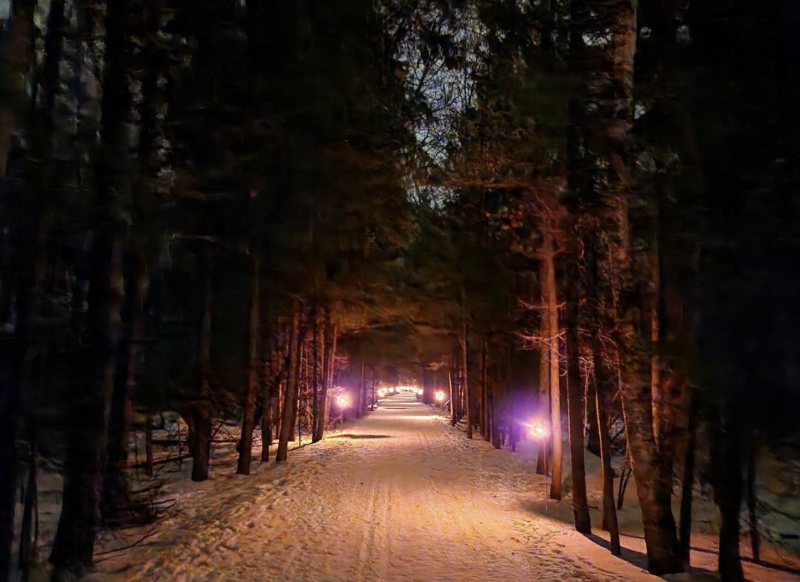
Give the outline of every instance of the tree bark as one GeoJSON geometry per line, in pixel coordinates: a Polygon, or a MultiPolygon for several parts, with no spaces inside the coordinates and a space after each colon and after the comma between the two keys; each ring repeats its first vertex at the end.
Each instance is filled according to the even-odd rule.
{"type": "Polygon", "coordinates": [[[316,432],[314,443],[322,440],[327,422],[328,408],[328,398],[329,388],[331,384],[333,367],[335,359],[336,341],[336,336],[337,332],[335,324],[331,323],[330,312],[326,310],[324,329],[324,342],[326,346],[324,350],[322,377],[322,386],[320,396],[320,409],[317,421],[316,432]]]}
{"type": "Polygon", "coordinates": [[[611,380],[607,370],[602,351],[595,350],[595,373],[600,370],[596,383],[596,408],[598,416],[598,426],[600,433],[601,459],[602,463],[603,501],[603,528],[610,532],[611,553],[617,556],[621,555],[618,521],[614,500],[614,475],[611,463],[611,441],[609,435],[609,425],[606,392],[606,388],[611,380]]]}
{"type": "Polygon", "coordinates": [[[0,96],[0,181],[5,178],[7,161],[12,142],[12,138],[20,122],[19,118],[26,105],[26,80],[28,72],[35,59],[33,38],[36,33],[34,23],[34,12],[37,3],[33,0],[17,0],[12,3],[11,17],[7,29],[2,31],[2,42],[0,42],[0,84],[3,88],[3,92],[0,96]]]}
{"type": "Polygon", "coordinates": [[[65,575],[82,575],[84,568],[91,565],[99,526],[99,506],[108,435],[107,411],[113,391],[122,299],[122,237],[125,227],[121,219],[126,213],[125,202],[130,192],[130,170],[131,132],[127,129],[131,119],[132,97],[128,77],[131,71],[129,59],[127,21],[129,6],[126,0],[109,0],[107,9],[104,90],[102,108],[102,152],[96,166],[97,195],[94,206],[97,212],[94,226],[90,265],[89,310],[88,314],[89,378],[86,397],[75,420],[79,427],[73,436],[65,468],[65,482],[62,511],[50,559],[55,568],[54,578],[58,579],[65,575]]]}
{"type": "Polygon", "coordinates": [[[458,407],[457,400],[457,387],[454,391],[453,374],[454,359],[451,355],[448,365],[448,382],[450,401],[450,425],[454,427],[457,423],[457,411],[458,407]]]}
{"type": "Polygon", "coordinates": [[[255,408],[259,385],[258,363],[259,349],[259,327],[260,319],[259,315],[260,301],[260,255],[258,250],[252,249],[251,254],[249,331],[248,336],[248,382],[245,393],[242,430],[241,435],[241,448],[237,465],[237,474],[249,475],[252,456],[252,443],[255,424],[255,408]]]}
{"type": "Polygon", "coordinates": [[[688,436],[684,459],[684,467],[680,508],[679,545],[678,553],[685,569],[690,568],[692,513],[693,493],[697,439],[697,429],[699,410],[699,396],[696,390],[691,395],[688,430],[688,436]]]}
{"type": "Polygon", "coordinates": [[[578,315],[579,309],[577,291],[578,280],[577,267],[578,254],[574,252],[572,265],[568,268],[567,287],[568,291],[565,322],[566,333],[568,408],[573,510],[576,531],[587,535],[591,533],[591,521],[588,504],[585,473],[584,446],[584,422],[585,412],[583,382],[580,373],[579,352],[578,315]]]}
{"type": "Polygon", "coordinates": [[[199,400],[192,406],[186,419],[189,430],[189,448],[193,459],[191,480],[198,482],[207,480],[209,475],[212,421],[211,415],[212,411],[210,380],[211,370],[212,308],[211,259],[207,249],[202,249],[199,256],[200,266],[200,274],[201,314],[198,331],[198,343],[197,366],[199,400]]]}
{"type": "Polygon", "coordinates": [[[494,386],[490,377],[489,370],[489,359],[487,342],[483,337],[481,341],[480,392],[479,398],[480,404],[479,408],[481,421],[480,424],[481,434],[487,442],[492,442],[492,435],[496,428],[494,423],[493,400],[493,394],[494,386]]]}
{"type": "Polygon", "coordinates": [[[283,462],[287,460],[288,454],[288,444],[290,440],[296,414],[297,396],[297,387],[300,353],[302,341],[299,328],[301,307],[299,303],[295,306],[292,322],[289,356],[291,359],[284,403],[279,442],[276,457],[276,462],[283,462]]]}
{"type": "MultiPolygon", "coordinates": [[[[549,323],[544,311],[546,304],[545,298],[543,293],[542,298],[542,319],[539,367],[538,415],[543,423],[547,421],[550,409],[550,367],[549,360],[550,354],[549,345],[546,340],[549,332],[549,323]]],[[[548,464],[547,459],[549,452],[547,443],[548,439],[541,439],[540,443],[536,470],[537,474],[545,474],[545,468],[548,464]]]]}
{"type": "Polygon", "coordinates": [[[468,325],[465,317],[463,324],[463,329],[461,342],[462,360],[464,372],[464,389],[465,415],[467,420],[466,435],[469,439],[473,439],[473,428],[472,405],[470,396],[469,383],[468,356],[468,325]]]}
{"type": "Polygon", "coordinates": [[[719,534],[719,573],[723,582],[743,582],[744,578],[740,555],[740,522],[741,502],[743,494],[742,464],[743,460],[742,426],[737,405],[723,402],[720,418],[715,418],[712,424],[712,446],[711,451],[713,498],[719,509],[722,521],[719,534]]]}
{"type": "Polygon", "coordinates": [[[595,384],[591,379],[587,385],[586,394],[587,409],[586,414],[588,428],[587,443],[586,449],[593,454],[600,457],[600,435],[598,427],[596,404],[595,384]]]}
{"type": "Polygon", "coordinates": [[[548,329],[549,362],[550,410],[550,427],[552,446],[551,479],[550,498],[559,501],[562,497],[563,452],[561,412],[561,395],[559,365],[559,345],[558,340],[560,333],[558,312],[552,225],[545,225],[543,255],[544,271],[543,290],[546,298],[548,329]]]}

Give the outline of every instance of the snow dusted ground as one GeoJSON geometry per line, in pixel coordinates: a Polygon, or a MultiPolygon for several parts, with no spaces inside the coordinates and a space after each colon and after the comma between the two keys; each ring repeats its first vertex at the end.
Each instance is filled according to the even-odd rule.
{"type": "Polygon", "coordinates": [[[125,553],[101,561],[94,581],[210,581],[262,582],[283,580],[296,582],[377,581],[503,581],[534,580],[541,582],[573,580],[590,582],[657,580],[640,569],[606,555],[605,551],[560,523],[542,515],[544,482],[506,451],[497,451],[483,441],[469,441],[439,418],[435,411],[405,395],[383,402],[380,409],[323,442],[293,451],[287,464],[255,465],[252,476],[216,475],[209,483],[188,487],[166,519],[158,524],[158,533],[125,553]]]}
{"type": "MultiPolygon", "coordinates": [[[[545,504],[543,477],[535,475],[525,455],[496,450],[482,440],[467,441],[460,429],[449,427],[436,411],[404,395],[383,401],[378,411],[317,443],[291,452],[288,464],[254,464],[251,477],[234,476],[228,467],[212,473],[212,479],[204,484],[182,483],[178,503],[157,526],[157,533],[126,552],[102,556],[93,581],[247,582],[478,581],[482,582],[529,581],[643,582],[660,580],[630,563],[643,549],[635,537],[625,537],[628,562],[613,557],[597,543],[571,531],[569,501],[545,504]]],[[[779,578],[749,577],[757,582],[800,579],[782,572],[779,578]]],[[[700,579],[684,575],[676,580],[700,579]]]]}

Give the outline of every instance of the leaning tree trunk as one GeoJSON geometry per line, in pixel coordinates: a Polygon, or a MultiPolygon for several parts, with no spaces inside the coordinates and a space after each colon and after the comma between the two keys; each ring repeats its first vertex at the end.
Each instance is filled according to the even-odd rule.
{"type": "Polygon", "coordinates": [[[249,328],[248,341],[249,346],[248,355],[248,382],[245,395],[241,439],[241,447],[237,465],[237,474],[249,475],[250,470],[253,434],[255,426],[255,407],[259,384],[258,371],[259,341],[260,275],[260,258],[259,251],[254,249],[251,255],[249,328]]]}

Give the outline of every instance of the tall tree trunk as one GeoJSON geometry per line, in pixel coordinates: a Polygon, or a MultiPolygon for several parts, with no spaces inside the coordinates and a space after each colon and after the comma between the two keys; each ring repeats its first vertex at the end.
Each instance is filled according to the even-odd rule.
{"type": "Polygon", "coordinates": [[[358,403],[358,407],[356,413],[356,418],[358,419],[362,418],[364,414],[365,402],[365,366],[363,358],[360,363],[359,386],[358,403]]]}
{"type": "Polygon", "coordinates": [[[314,339],[315,346],[314,367],[315,388],[314,393],[314,406],[312,424],[312,443],[318,442],[322,439],[320,428],[323,405],[322,401],[327,367],[327,319],[323,312],[315,322],[314,339]]]}
{"type": "Polygon", "coordinates": [[[261,353],[261,371],[259,396],[262,401],[262,410],[261,423],[262,441],[261,462],[269,462],[269,450],[272,443],[272,407],[274,383],[277,367],[273,352],[275,347],[274,338],[275,329],[271,326],[272,320],[271,306],[267,298],[267,293],[261,293],[261,305],[259,310],[261,321],[261,341],[260,345],[261,353]]]}
{"type": "Polygon", "coordinates": [[[566,316],[565,320],[566,335],[568,406],[573,509],[576,532],[591,534],[591,521],[588,505],[585,474],[584,445],[584,419],[585,415],[584,394],[584,384],[580,374],[578,320],[578,294],[577,253],[574,253],[568,270],[566,316]]]}
{"type": "MultiPolygon", "coordinates": [[[[36,439],[33,431],[29,430],[29,440],[30,452],[27,485],[25,491],[24,505],[20,535],[19,550],[19,568],[21,572],[21,582],[29,582],[30,574],[36,559],[36,542],[34,528],[34,515],[37,510],[38,489],[37,484],[37,459],[38,453],[36,439]]],[[[0,571],[0,575],[5,574],[0,571]]]]}
{"type": "Polygon", "coordinates": [[[91,252],[88,325],[89,365],[90,372],[86,398],[76,419],[78,426],[66,461],[63,507],[50,559],[55,568],[54,577],[59,580],[65,574],[81,576],[84,568],[91,565],[99,526],[99,501],[108,435],[107,412],[113,391],[122,299],[122,234],[126,228],[121,219],[126,213],[125,202],[130,194],[130,170],[132,97],[129,80],[131,68],[127,29],[129,5],[126,0],[110,0],[107,7],[104,94],[102,108],[102,152],[96,166],[97,197],[95,204],[96,214],[91,252]]]}
{"type": "Polygon", "coordinates": [[[595,385],[594,380],[590,378],[586,388],[586,415],[588,430],[586,450],[597,456],[600,456],[600,434],[598,428],[598,422],[597,418],[595,385]]]}
{"type": "MultiPolygon", "coordinates": [[[[543,423],[548,423],[547,419],[550,409],[550,363],[549,365],[550,354],[549,345],[546,340],[549,332],[549,322],[545,314],[546,302],[543,294],[542,299],[542,324],[540,333],[542,340],[540,344],[539,361],[539,382],[538,405],[538,415],[543,423]]],[[[545,474],[545,467],[548,465],[547,458],[549,454],[548,445],[548,439],[540,439],[540,443],[536,470],[537,474],[545,474]]]]}
{"type": "Polygon", "coordinates": [[[104,475],[101,508],[105,520],[118,520],[131,509],[132,502],[127,473],[129,469],[129,443],[133,413],[132,396],[136,387],[139,349],[144,327],[144,305],[149,285],[147,266],[147,239],[140,233],[131,234],[130,248],[128,252],[128,267],[125,274],[125,302],[124,313],[126,322],[122,344],[118,354],[116,375],[110,410],[107,466],[104,475]]]}
{"type": "Polygon", "coordinates": [[[614,475],[611,463],[611,443],[609,435],[608,406],[606,395],[606,390],[609,380],[607,368],[602,356],[596,351],[595,370],[601,369],[600,376],[596,382],[596,406],[598,417],[598,426],[600,433],[601,459],[602,463],[603,501],[603,528],[610,532],[611,553],[617,556],[621,555],[621,551],[618,522],[614,500],[614,475]]]}
{"type": "Polygon", "coordinates": [[[320,345],[320,329],[322,326],[321,318],[318,308],[315,306],[313,313],[313,340],[312,363],[312,400],[311,431],[311,436],[312,442],[317,442],[316,426],[318,425],[318,420],[320,409],[319,397],[321,380],[320,365],[320,359],[322,355],[320,345]]]}
{"type": "Polygon", "coordinates": [[[207,249],[200,250],[200,317],[198,330],[197,375],[199,398],[193,405],[186,420],[189,427],[189,441],[190,453],[193,459],[191,477],[192,481],[198,482],[207,480],[209,476],[212,421],[211,415],[212,411],[210,382],[211,368],[212,314],[211,258],[207,249]]]}
{"type": "Polygon", "coordinates": [[[699,396],[697,390],[693,390],[691,396],[688,424],[688,435],[683,466],[682,492],[680,506],[679,547],[679,556],[685,569],[690,567],[692,513],[693,491],[695,476],[695,460],[697,444],[697,428],[699,412],[699,396]]]}
{"type": "Polygon", "coordinates": [[[317,418],[316,431],[314,438],[314,443],[322,440],[327,421],[328,407],[328,396],[329,390],[332,380],[332,371],[335,359],[336,331],[336,327],[331,320],[330,315],[330,311],[326,309],[324,326],[323,341],[325,345],[323,357],[321,392],[319,398],[319,404],[320,410],[317,418]]]}
{"type": "Polygon", "coordinates": [[[486,339],[482,337],[481,342],[481,351],[480,384],[481,388],[480,397],[481,426],[483,437],[487,442],[491,441],[493,428],[494,428],[492,413],[493,398],[492,393],[492,386],[490,382],[489,368],[490,362],[488,353],[489,349],[486,339]]]}
{"type": "Polygon", "coordinates": [[[737,404],[723,403],[721,414],[715,416],[712,426],[712,447],[711,451],[713,498],[719,509],[722,521],[719,534],[719,573],[723,582],[743,582],[744,578],[740,555],[740,516],[743,491],[742,465],[744,458],[743,451],[741,415],[737,404]]]}
{"type": "Polygon", "coordinates": [[[550,420],[552,447],[551,480],[550,499],[560,500],[562,496],[563,448],[561,414],[561,395],[559,365],[559,344],[558,340],[560,332],[558,311],[552,224],[545,226],[543,257],[545,275],[542,286],[546,296],[547,307],[549,355],[550,413],[550,420]]]}
{"type": "Polygon", "coordinates": [[[237,474],[249,475],[250,470],[253,434],[255,426],[255,407],[259,384],[258,364],[259,350],[259,336],[260,280],[260,255],[258,250],[252,249],[251,254],[249,331],[248,337],[249,351],[248,355],[248,383],[245,395],[243,420],[241,436],[241,448],[237,465],[237,474]]]}
{"type": "Polygon", "coordinates": [[[299,330],[301,305],[298,303],[295,307],[292,322],[289,353],[290,362],[289,367],[289,374],[286,388],[278,449],[276,455],[276,462],[286,461],[288,456],[288,444],[291,439],[296,412],[297,394],[297,386],[299,367],[299,363],[302,340],[299,330]]]}
{"type": "Polygon", "coordinates": [[[604,285],[620,290],[615,296],[618,315],[615,338],[619,350],[621,366],[620,392],[633,471],[643,519],[649,571],[654,574],[666,574],[681,571],[681,563],[677,555],[677,532],[671,509],[671,477],[666,480],[653,429],[651,354],[646,350],[651,338],[641,335],[642,281],[653,274],[650,270],[641,268],[642,261],[632,250],[628,212],[628,198],[633,191],[628,141],[633,121],[633,77],[636,40],[636,5],[626,0],[616,0],[599,5],[585,0],[577,0],[571,4],[571,69],[587,77],[582,103],[570,106],[572,124],[584,147],[572,150],[571,167],[580,173],[585,186],[581,195],[591,203],[594,218],[603,230],[602,247],[596,250],[597,257],[607,257],[611,267],[602,271],[605,277],[614,277],[615,281],[604,281],[604,285]],[[588,46],[583,39],[598,33],[608,34],[615,40],[605,46],[588,46]],[[594,178],[598,164],[580,151],[603,155],[605,169],[601,180],[594,178]]]}
{"type": "Polygon", "coordinates": [[[469,439],[473,439],[473,428],[472,405],[470,396],[469,383],[468,352],[468,325],[465,317],[463,324],[463,329],[461,341],[462,360],[464,372],[464,391],[465,415],[467,420],[466,435],[469,439]]]}
{"type": "MultiPolygon", "coordinates": [[[[15,295],[17,319],[14,340],[0,342],[0,580],[10,575],[14,531],[19,462],[17,454],[17,443],[23,409],[23,392],[29,337],[29,324],[38,290],[37,277],[34,273],[34,259],[29,263],[26,248],[16,249],[23,258],[11,266],[7,264],[9,253],[8,242],[1,239],[4,247],[0,310],[0,324],[10,322],[15,295]]],[[[34,43],[35,29],[34,14],[37,3],[32,0],[17,0],[11,3],[11,14],[5,29],[0,25],[0,146],[0,178],[5,196],[12,187],[23,188],[22,184],[11,186],[12,180],[6,181],[6,169],[14,135],[23,123],[23,112],[32,108],[26,90],[30,67],[35,60],[34,43]]],[[[7,223],[11,216],[3,216],[4,239],[10,228],[27,230],[20,240],[24,246],[36,237],[41,226],[35,225],[28,230],[20,220],[16,225],[7,223]]]]}
{"type": "Polygon", "coordinates": [[[34,13],[37,3],[33,0],[16,0],[12,3],[11,17],[6,29],[2,31],[0,46],[0,85],[3,89],[0,99],[0,180],[4,179],[6,174],[6,165],[14,134],[21,123],[21,115],[27,105],[26,86],[29,70],[35,59],[33,38],[35,34],[34,13]]]}
{"type": "Polygon", "coordinates": [[[450,425],[454,427],[457,423],[458,406],[457,399],[457,387],[454,391],[453,376],[454,357],[453,359],[452,353],[448,365],[448,381],[450,401],[450,425]]]}

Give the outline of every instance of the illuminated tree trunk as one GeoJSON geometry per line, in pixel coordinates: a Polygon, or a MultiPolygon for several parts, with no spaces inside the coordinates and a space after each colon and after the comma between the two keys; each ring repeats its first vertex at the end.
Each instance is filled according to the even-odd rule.
{"type": "MultiPolygon", "coordinates": [[[[539,354],[539,382],[538,405],[538,414],[542,421],[545,423],[550,410],[550,363],[549,365],[550,354],[549,345],[546,340],[549,333],[549,322],[544,312],[545,304],[543,293],[542,298],[542,322],[540,334],[541,340],[539,354]]],[[[545,474],[545,468],[548,464],[547,460],[549,453],[547,443],[547,439],[540,439],[539,451],[536,470],[537,474],[545,474]]]]}
{"type": "Polygon", "coordinates": [[[320,397],[320,412],[317,422],[317,440],[321,440],[324,435],[324,430],[327,423],[327,419],[329,407],[329,389],[332,384],[333,378],[333,369],[335,364],[335,360],[337,329],[335,324],[330,319],[330,312],[326,310],[325,328],[326,332],[325,339],[326,345],[323,362],[323,382],[320,397]]]}
{"type": "Polygon", "coordinates": [[[615,304],[617,315],[615,338],[620,355],[620,392],[628,441],[643,520],[649,571],[654,574],[674,573],[682,569],[677,556],[677,532],[671,509],[672,481],[661,471],[664,465],[657,449],[653,423],[651,354],[647,349],[652,339],[642,335],[642,277],[653,276],[651,272],[641,268],[642,261],[632,243],[627,198],[636,193],[632,183],[628,139],[633,120],[633,71],[636,36],[635,4],[625,0],[614,0],[601,5],[583,0],[576,0],[570,7],[574,29],[571,35],[571,67],[575,73],[585,75],[586,81],[580,103],[570,107],[571,123],[583,147],[571,149],[570,167],[585,178],[576,181],[586,186],[581,193],[592,209],[592,217],[599,225],[604,237],[594,242],[601,245],[596,251],[597,257],[608,257],[610,267],[600,275],[609,281],[602,283],[619,290],[615,304]],[[587,46],[584,39],[601,31],[614,39],[605,46],[587,46]],[[603,172],[599,180],[596,160],[580,152],[594,152],[603,158],[603,172]]]}
{"type": "Polygon", "coordinates": [[[466,433],[467,438],[473,439],[473,427],[472,406],[469,387],[468,356],[468,326],[465,318],[463,325],[463,333],[461,341],[462,359],[464,373],[463,378],[464,392],[465,414],[467,422],[466,433]]]}
{"type": "Polygon", "coordinates": [[[480,369],[481,379],[480,385],[481,389],[480,397],[481,403],[480,407],[482,435],[487,442],[492,441],[492,432],[495,426],[493,416],[493,401],[492,388],[489,372],[489,361],[487,344],[486,340],[482,338],[481,343],[481,365],[480,369]]]}
{"type": "Polygon", "coordinates": [[[585,475],[584,446],[584,424],[585,412],[583,383],[580,375],[578,321],[578,296],[577,253],[572,253],[571,264],[568,268],[566,317],[565,321],[566,333],[568,408],[573,508],[575,527],[579,533],[591,534],[591,522],[588,505],[585,475]]]}
{"type": "Polygon", "coordinates": [[[321,421],[324,407],[323,400],[325,397],[325,391],[324,387],[326,380],[328,351],[327,340],[327,331],[328,323],[325,315],[321,315],[316,323],[314,337],[315,347],[314,372],[315,383],[313,425],[312,434],[312,443],[319,442],[322,438],[321,421]]]}
{"type": "Polygon", "coordinates": [[[244,401],[243,420],[241,436],[241,448],[237,465],[237,474],[249,475],[252,455],[252,443],[255,424],[255,408],[259,385],[259,327],[260,319],[259,315],[260,299],[260,258],[259,251],[252,249],[251,254],[249,334],[248,332],[248,382],[244,401]]]}
{"type": "Polygon", "coordinates": [[[595,455],[600,456],[600,434],[598,429],[598,425],[596,405],[595,384],[592,378],[587,384],[586,395],[586,420],[588,435],[586,449],[595,455]]]}
{"type": "Polygon", "coordinates": [[[561,409],[559,362],[559,336],[560,332],[558,312],[552,224],[545,225],[543,256],[544,270],[543,291],[547,309],[549,356],[550,418],[552,449],[551,477],[550,499],[560,500],[562,496],[562,462],[563,464],[561,409]]]}

